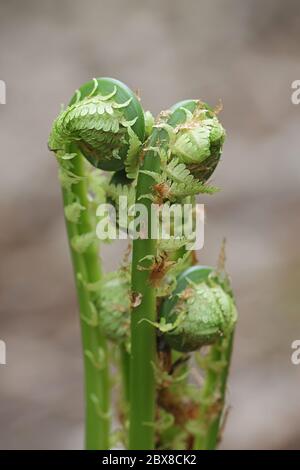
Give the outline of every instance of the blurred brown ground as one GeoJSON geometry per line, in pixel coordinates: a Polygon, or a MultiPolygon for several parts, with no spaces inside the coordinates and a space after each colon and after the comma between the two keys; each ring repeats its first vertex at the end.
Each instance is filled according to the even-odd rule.
{"type": "MultiPolygon", "coordinates": [[[[221,97],[225,108],[221,116],[228,133],[223,159],[212,180],[224,190],[214,197],[205,199],[207,214],[205,249],[200,253],[201,262],[215,263],[223,235],[227,237],[228,269],[232,276],[240,313],[230,385],[229,399],[231,410],[222,447],[240,449],[255,448],[300,449],[300,367],[291,365],[291,341],[300,338],[299,302],[300,258],[299,182],[300,178],[299,140],[300,107],[291,104],[291,82],[300,78],[299,46],[300,42],[300,5],[298,0],[236,0],[178,1],[99,0],[9,1],[0,0],[0,78],[7,83],[7,105],[0,105],[1,166],[0,233],[0,337],[7,343],[7,366],[0,366],[0,449],[31,449],[80,448],[82,440],[82,370],[77,311],[65,233],[54,157],[47,152],[46,143],[51,123],[62,103],[66,103],[75,88],[94,76],[114,76],[141,90],[143,105],[155,113],[182,99],[190,97],[201,98],[215,105],[221,97]]],[[[115,248],[105,247],[104,260],[108,269],[115,265],[115,248]]]]}

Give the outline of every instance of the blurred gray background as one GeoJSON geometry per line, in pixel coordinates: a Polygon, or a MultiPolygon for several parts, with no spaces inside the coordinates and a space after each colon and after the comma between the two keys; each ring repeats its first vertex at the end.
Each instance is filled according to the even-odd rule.
{"type": "MultiPolygon", "coordinates": [[[[222,447],[238,449],[300,449],[300,366],[291,365],[291,341],[300,338],[299,285],[300,279],[299,220],[300,180],[299,138],[300,106],[291,104],[291,82],[300,78],[299,46],[300,42],[300,5],[298,0],[185,0],[104,0],[1,1],[0,6],[0,78],[7,83],[7,105],[0,105],[1,166],[0,177],[1,198],[0,203],[0,338],[7,343],[7,366],[0,366],[0,448],[5,449],[37,449],[80,448],[82,440],[82,368],[77,310],[54,157],[47,150],[46,143],[52,120],[77,87],[94,76],[113,76],[141,91],[143,105],[155,113],[184,98],[201,98],[214,105],[221,97],[224,107],[221,117],[228,134],[222,160],[212,181],[222,188],[222,192],[210,199],[205,199],[207,213],[204,250],[200,254],[201,262],[212,263],[216,261],[223,235],[227,237],[228,269],[232,276],[240,313],[229,392],[231,408],[222,447]]],[[[114,266],[117,257],[114,246],[105,247],[104,257],[107,270],[114,266]]]]}

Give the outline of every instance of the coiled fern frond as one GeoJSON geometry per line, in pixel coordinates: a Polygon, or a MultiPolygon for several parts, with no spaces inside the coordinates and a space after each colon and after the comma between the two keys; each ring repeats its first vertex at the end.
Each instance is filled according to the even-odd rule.
{"type": "Polygon", "coordinates": [[[104,170],[113,171],[124,168],[128,153],[130,159],[129,166],[131,174],[134,170],[133,160],[139,153],[144,137],[145,128],[143,111],[137,98],[131,90],[116,80],[102,78],[93,80],[77,91],[69,106],[61,112],[54,122],[49,140],[49,148],[55,152],[64,151],[72,145],[77,149],[95,166],[104,170]]]}
{"type": "Polygon", "coordinates": [[[194,112],[186,111],[187,117],[185,123],[177,127],[176,131],[176,137],[172,146],[172,153],[179,158],[180,161],[186,164],[191,173],[202,182],[207,180],[214,171],[220,158],[225,137],[225,131],[218,119],[215,112],[209,106],[197,100],[194,112]]]}
{"type": "Polygon", "coordinates": [[[186,270],[181,275],[178,282],[177,288],[173,294],[173,297],[166,300],[162,310],[162,317],[167,324],[174,325],[170,330],[166,338],[173,349],[180,351],[193,351],[204,345],[215,343],[218,339],[229,335],[232,331],[235,325],[237,318],[237,312],[232,293],[225,289],[220,280],[210,268],[197,266],[186,270]]]}

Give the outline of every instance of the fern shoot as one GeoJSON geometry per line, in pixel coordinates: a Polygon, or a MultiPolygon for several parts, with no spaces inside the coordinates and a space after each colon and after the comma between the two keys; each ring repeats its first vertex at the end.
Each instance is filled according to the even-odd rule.
{"type": "Polygon", "coordinates": [[[87,449],[106,450],[116,445],[133,450],[212,449],[217,447],[223,422],[226,391],[237,312],[229,280],[223,264],[216,269],[199,265],[196,258],[194,241],[197,224],[197,195],[215,194],[219,189],[210,185],[209,180],[220,160],[226,133],[217,115],[219,111],[196,99],[181,101],[154,118],[149,111],[144,111],[138,97],[123,83],[109,78],[98,78],[88,82],[76,91],[69,104],[54,121],[48,144],[56,156],[63,198],[64,214],[79,306],[84,368],[85,408],[85,445],[87,449]],[[117,270],[111,273],[103,273],[99,250],[101,234],[97,221],[106,222],[106,218],[98,208],[113,208],[114,217],[108,218],[108,224],[129,241],[129,246],[117,270]],[[111,429],[111,396],[116,397],[118,424],[115,431],[111,429]],[[197,366],[205,382],[200,385],[191,378],[197,366]],[[181,211],[187,208],[188,217],[181,211]]]}

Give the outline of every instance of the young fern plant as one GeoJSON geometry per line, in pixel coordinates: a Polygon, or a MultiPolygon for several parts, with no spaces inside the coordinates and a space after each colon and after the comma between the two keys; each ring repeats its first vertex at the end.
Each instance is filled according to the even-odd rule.
{"type": "Polygon", "coordinates": [[[85,375],[86,425],[86,449],[109,449],[112,445],[110,423],[111,418],[110,401],[112,379],[109,375],[111,362],[119,369],[123,381],[119,412],[120,424],[114,439],[129,449],[211,449],[217,446],[223,418],[226,387],[231,354],[233,333],[237,317],[235,305],[227,275],[221,270],[196,265],[196,258],[192,250],[193,238],[176,232],[183,219],[172,219],[170,237],[161,236],[165,228],[162,214],[155,222],[153,208],[159,212],[188,204],[191,226],[195,226],[196,196],[202,193],[213,194],[217,189],[207,184],[220,159],[225,133],[214,110],[199,100],[182,101],[153,119],[151,113],[143,111],[138,98],[127,86],[113,79],[102,78],[89,81],[76,92],[67,108],[62,111],[54,122],[49,140],[49,146],[57,156],[67,230],[73,265],[80,312],[85,375]],[[105,202],[114,205],[118,230],[131,235],[120,204],[121,197],[136,205],[130,219],[138,230],[138,236],[133,236],[131,264],[127,258],[114,273],[102,274],[99,256],[99,241],[96,236],[96,207],[105,202]],[[201,387],[191,379],[196,363],[204,376],[204,383],[201,387]],[[146,216],[135,223],[134,218],[139,211],[138,204],[143,206],[146,216]]]}
{"type": "MultiPolygon", "coordinates": [[[[62,189],[65,218],[69,243],[73,264],[79,306],[84,360],[86,416],[85,435],[85,444],[87,449],[108,449],[110,445],[110,386],[107,342],[101,327],[97,303],[101,289],[101,264],[99,260],[95,221],[91,212],[92,202],[98,204],[102,201],[97,190],[93,192],[94,202],[89,199],[91,186],[95,186],[95,175],[91,178],[85,164],[85,158],[94,166],[108,171],[117,170],[124,167],[129,156],[131,168],[134,164],[134,158],[138,156],[139,147],[144,138],[144,117],[142,109],[135,95],[119,81],[103,78],[90,81],[77,90],[68,107],[61,112],[53,124],[48,144],[50,149],[56,153],[59,169],[59,178],[62,189]],[[137,151],[134,156],[133,146],[137,151]]],[[[98,178],[99,186],[103,182],[98,178]]]]}

